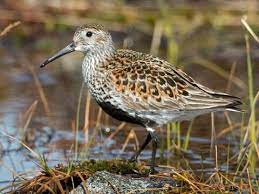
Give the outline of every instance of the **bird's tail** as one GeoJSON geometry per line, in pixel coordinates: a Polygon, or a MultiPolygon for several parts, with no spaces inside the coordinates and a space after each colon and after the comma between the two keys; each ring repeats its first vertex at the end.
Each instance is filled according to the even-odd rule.
{"type": "Polygon", "coordinates": [[[242,100],[238,97],[230,95],[223,93],[214,93],[213,96],[219,98],[223,99],[227,101],[229,101],[229,102],[224,108],[227,110],[237,112],[245,112],[245,110],[241,109],[241,107],[243,104],[242,100]]]}

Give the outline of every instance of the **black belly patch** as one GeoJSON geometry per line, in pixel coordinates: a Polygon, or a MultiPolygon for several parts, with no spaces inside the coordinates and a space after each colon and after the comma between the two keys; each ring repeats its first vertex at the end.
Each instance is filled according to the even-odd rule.
{"type": "Polygon", "coordinates": [[[120,121],[123,121],[131,123],[140,125],[144,127],[145,127],[146,120],[138,117],[134,117],[130,115],[127,112],[120,109],[119,109],[111,104],[112,103],[107,102],[103,102],[97,101],[97,102],[102,109],[108,114],[114,118],[120,121]]]}

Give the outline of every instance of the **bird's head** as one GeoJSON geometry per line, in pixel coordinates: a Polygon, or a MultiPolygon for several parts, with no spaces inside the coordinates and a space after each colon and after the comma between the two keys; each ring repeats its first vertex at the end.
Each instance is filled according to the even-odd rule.
{"type": "Polygon", "coordinates": [[[105,28],[100,25],[87,25],[78,27],[74,35],[73,40],[71,43],[61,50],[43,62],[40,66],[43,67],[47,65],[49,63],[62,56],[72,52],[77,51],[82,52],[87,55],[87,53],[98,54],[104,53],[107,52],[111,52],[114,50],[113,47],[113,42],[110,34],[105,28]]]}

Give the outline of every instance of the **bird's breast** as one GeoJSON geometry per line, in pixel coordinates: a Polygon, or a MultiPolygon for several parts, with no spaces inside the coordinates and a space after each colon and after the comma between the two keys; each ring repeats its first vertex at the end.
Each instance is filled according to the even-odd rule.
{"type": "Polygon", "coordinates": [[[96,65],[96,61],[90,58],[86,57],[85,58],[82,65],[82,72],[84,80],[85,83],[89,91],[94,98],[98,100],[102,100],[108,98],[109,94],[109,91],[106,85],[107,85],[106,79],[105,71],[100,68],[96,65]]]}

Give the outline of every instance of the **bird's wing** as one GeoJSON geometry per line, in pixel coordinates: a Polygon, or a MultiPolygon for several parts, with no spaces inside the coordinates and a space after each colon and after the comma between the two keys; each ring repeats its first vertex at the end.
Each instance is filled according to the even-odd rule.
{"type": "Polygon", "coordinates": [[[153,56],[135,52],[136,58],[128,60],[128,56],[123,52],[120,57],[120,65],[118,64],[116,68],[112,69],[108,74],[109,81],[113,87],[114,93],[117,97],[119,99],[121,108],[142,112],[148,111],[151,112],[161,111],[166,112],[184,110],[210,109],[227,106],[234,102],[234,99],[226,94],[222,93],[216,93],[196,82],[189,76],[179,69],[165,61],[153,56]]]}

